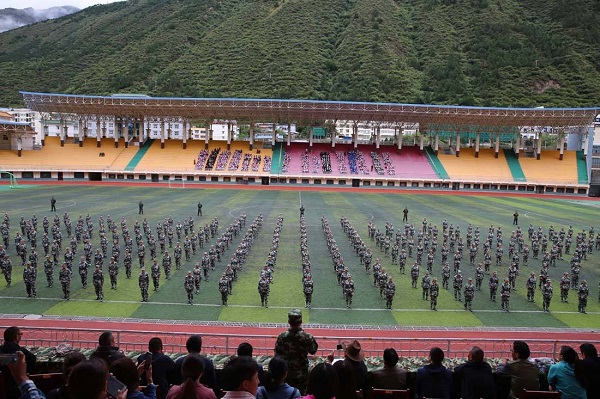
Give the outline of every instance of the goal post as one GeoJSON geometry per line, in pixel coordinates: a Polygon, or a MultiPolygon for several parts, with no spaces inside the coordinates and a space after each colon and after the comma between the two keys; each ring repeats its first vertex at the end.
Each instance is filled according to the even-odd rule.
{"type": "Polygon", "coordinates": [[[168,180],[169,188],[185,188],[185,180],[181,177],[174,177],[168,180]]]}
{"type": "Polygon", "coordinates": [[[18,188],[20,188],[17,178],[10,172],[4,170],[0,170],[0,177],[2,177],[6,174],[9,178],[9,188],[13,189],[18,188]]]}

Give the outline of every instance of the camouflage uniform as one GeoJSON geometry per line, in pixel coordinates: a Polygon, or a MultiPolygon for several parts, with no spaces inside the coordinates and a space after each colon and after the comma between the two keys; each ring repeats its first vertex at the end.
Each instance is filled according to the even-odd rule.
{"type": "Polygon", "coordinates": [[[151,267],[151,275],[153,283],[154,291],[158,291],[159,289],[159,285],[160,275],[161,273],[160,268],[157,262],[155,261],[154,261],[152,266],[151,267]]]}
{"type": "Polygon", "coordinates": [[[384,293],[385,293],[386,304],[386,308],[391,310],[392,308],[392,302],[395,295],[396,290],[396,286],[393,282],[392,277],[390,277],[388,282],[385,287],[384,293]]]}
{"type": "Polygon", "coordinates": [[[310,309],[312,300],[312,295],[314,288],[314,283],[312,279],[313,278],[307,278],[303,283],[303,290],[305,297],[305,307],[310,309]]]}
{"type": "Polygon", "coordinates": [[[589,293],[589,289],[588,289],[586,280],[583,280],[580,285],[578,289],[578,300],[579,298],[578,307],[578,311],[582,313],[586,313],[587,302],[589,293]]]}
{"type": "Polygon", "coordinates": [[[36,297],[37,293],[36,292],[36,281],[37,273],[35,268],[29,263],[24,269],[23,274],[23,280],[25,284],[28,297],[36,297]]]}
{"type": "Polygon", "coordinates": [[[472,279],[468,279],[467,283],[464,287],[464,300],[465,298],[464,306],[465,310],[473,311],[472,310],[472,303],[474,296],[475,291],[475,287],[472,283],[472,279]]]}
{"type": "Polygon", "coordinates": [[[101,268],[97,266],[93,274],[93,283],[97,297],[96,300],[98,300],[102,301],[103,299],[103,289],[104,277],[103,272],[101,268]]]}
{"type": "Polygon", "coordinates": [[[222,305],[227,306],[227,302],[229,291],[229,280],[225,274],[224,274],[219,281],[219,290],[221,294],[222,304],[222,305]]]}
{"type": "Polygon", "coordinates": [[[258,283],[258,291],[260,295],[261,299],[261,306],[268,307],[268,297],[270,290],[270,286],[268,280],[263,276],[264,277],[260,279],[258,283]]]}
{"type": "Polygon", "coordinates": [[[439,295],[439,286],[436,278],[434,278],[431,283],[429,291],[430,299],[430,309],[436,311],[437,311],[437,299],[439,295]]]}
{"type": "Polygon", "coordinates": [[[309,353],[314,355],[317,351],[318,345],[316,341],[312,335],[303,331],[301,327],[302,317],[300,310],[294,309],[288,315],[290,326],[289,330],[282,333],[278,336],[275,346],[275,354],[284,357],[288,362],[288,373],[286,382],[292,386],[297,388],[304,394],[306,390],[306,386],[308,378],[308,361],[307,357],[309,353]]]}
{"type": "Polygon", "coordinates": [[[59,274],[59,278],[64,295],[63,299],[69,300],[70,298],[70,286],[72,275],[72,271],[68,268],[66,263],[63,263],[63,267],[61,269],[59,274]]]}
{"type": "Polygon", "coordinates": [[[194,278],[191,271],[189,272],[188,272],[184,280],[184,288],[187,294],[188,304],[192,305],[193,303],[193,297],[195,285],[194,284],[194,278]]]}
{"type": "Polygon", "coordinates": [[[532,272],[526,283],[527,293],[527,298],[529,302],[534,302],[534,298],[536,287],[536,280],[535,273],[532,272]]]}
{"type": "Polygon", "coordinates": [[[550,304],[553,294],[553,288],[549,279],[546,282],[546,283],[542,289],[543,301],[543,309],[545,312],[549,312],[549,308],[550,304]]]}
{"type": "Polygon", "coordinates": [[[142,302],[148,302],[148,296],[149,280],[149,276],[146,272],[145,268],[143,268],[140,273],[138,278],[140,290],[141,290],[142,302]]]}

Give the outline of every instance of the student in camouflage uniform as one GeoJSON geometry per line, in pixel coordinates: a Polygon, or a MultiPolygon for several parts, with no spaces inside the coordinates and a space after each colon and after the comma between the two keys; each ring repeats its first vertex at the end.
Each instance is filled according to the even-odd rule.
{"type": "Polygon", "coordinates": [[[587,281],[583,279],[578,289],[578,312],[582,313],[586,313],[587,302],[589,293],[589,290],[587,286],[587,281]]]}
{"type": "Polygon", "coordinates": [[[274,354],[284,357],[288,362],[288,372],[286,382],[292,386],[297,388],[304,394],[306,391],[306,386],[308,378],[308,354],[314,355],[318,349],[318,344],[312,335],[303,331],[301,327],[302,321],[302,315],[299,309],[293,309],[288,315],[289,329],[278,336],[275,346],[274,354]]]}
{"type": "Polygon", "coordinates": [[[547,279],[545,284],[543,288],[542,287],[543,303],[543,311],[546,312],[550,312],[549,308],[550,304],[553,294],[553,288],[551,284],[551,280],[547,279]]]}
{"type": "Polygon", "coordinates": [[[171,263],[172,263],[170,254],[166,251],[165,251],[163,256],[162,263],[165,274],[167,280],[170,280],[171,274],[171,263]]]}
{"type": "Polygon", "coordinates": [[[46,255],[44,263],[44,269],[47,281],[47,287],[49,288],[53,287],[54,275],[53,276],[54,270],[54,263],[50,256],[46,255]]]}
{"type": "Polygon", "coordinates": [[[531,272],[530,276],[527,281],[526,284],[527,294],[527,298],[528,302],[534,302],[534,297],[537,283],[535,273],[531,272]]]}
{"type": "Polygon", "coordinates": [[[155,259],[151,267],[151,276],[152,278],[154,291],[158,291],[159,290],[159,286],[161,271],[156,259],[155,259]]]}
{"type": "Polygon", "coordinates": [[[118,264],[112,256],[109,263],[108,269],[111,285],[111,289],[117,290],[117,277],[119,272],[119,268],[118,264]]]}
{"type": "Polygon", "coordinates": [[[472,310],[472,302],[474,298],[475,291],[475,287],[472,282],[471,278],[467,279],[467,283],[464,287],[464,300],[465,298],[464,306],[465,310],[473,311],[472,310]]]}
{"type": "Polygon", "coordinates": [[[509,312],[509,301],[511,293],[511,286],[508,278],[505,278],[503,283],[500,288],[501,300],[501,308],[507,312],[509,312]]]}
{"type": "Polygon", "coordinates": [[[349,273],[347,279],[345,282],[343,286],[343,291],[345,299],[347,309],[351,309],[352,305],[352,300],[355,289],[354,283],[350,274],[349,273]]]}
{"type": "Polygon", "coordinates": [[[196,262],[195,266],[192,272],[194,280],[195,293],[198,294],[200,290],[200,285],[202,277],[202,270],[200,266],[199,262],[196,262]]]}
{"type": "Polygon", "coordinates": [[[186,276],[184,280],[184,288],[187,294],[187,299],[188,299],[187,303],[191,305],[193,304],[194,285],[194,279],[193,275],[191,271],[188,271],[186,276]]]}
{"type": "Polygon", "coordinates": [[[148,302],[148,296],[149,280],[149,276],[146,272],[146,268],[142,268],[139,275],[138,280],[139,287],[141,291],[142,302],[148,302]]]}
{"type": "Polygon", "coordinates": [[[411,276],[411,284],[412,288],[417,288],[417,285],[419,273],[419,265],[415,262],[411,268],[411,272],[410,270],[411,276]]]}
{"type": "Polygon", "coordinates": [[[463,287],[463,277],[460,270],[459,269],[453,278],[454,297],[456,301],[462,302],[461,293],[461,291],[463,287]]]}
{"type": "Polygon", "coordinates": [[[385,288],[386,309],[392,309],[392,305],[393,299],[395,295],[396,289],[396,287],[391,276],[390,276],[385,288]]]}
{"type": "Polygon", "coordinates": [[[222,304],[223,306],[227,306],[229,291],[229,286],[230,282],[225,272],[223,274],[219,281],[219,290],[221,294],[222,304]]]}
{"type": "Polygon", "coordinates": [[[260,296],[261,300],[261,306],[269,308],[268,307],[268,297],[270,290],[270,285],[266,277],[266,275],[262,275],[258,283],[258,292],[260,296]]]}
{"type": "Polygon", "coordinates": [[[72,274],[71,270],[67,267],[67,263],[63,263],[59,274],[59,278],[63,292],[64,296],[63,295],[63,299],[69,300],[70,298],[70,286],[72,275],[72,274]]]}
{"type": "Polygon", "coordinates": [[[489,279],[490,299],[491,300],[495,302],[496,300],[496,296],[499,284],[499,280],[497,276],[497,272],[495,270],[492,275],[489,279]]]}
{"type": "Polygon", "coordinates": [[[305,296],[305,307],[310,309],[311,307],[312,299],[312,295],[314,288],[314,283],[310,274],[308,274],[303,283],[303,292],[305,296]]]}
{"type": "Polygon", "coordinates": [[[569,303],[568,302],[569,289],[571,288],[571,280],[570,280],[568,272],[564,272],[563,276],[560,281],[560,286],[561,302],[569,303]]]}
{"type": "Polygon", "coordinates": [[[430,294],[429,292],[430,300],[430,309],[436,311],[437,311],[437,299],[439,295],[439,286],[437,280],[438,279],[434,277],[430,286],[430,294]]]}
{"type": "Polygon", "coordinates": [[[28,262],[23,272],[23,280],[25,284],[28,297],[32,297],[35,298],[37,294],[36,289],[36,281],[37,273],[35,268],[28,262]]]}
{"type": "Polygon", "coordinates": [[[103,289],[104,277],[103,272],[99,265],[96,265],[95,272],[94,270],[93,277],[93,283],[97,297],[96,300],[104,301],[103,300],[103,289]]]}
{"type": "Polygon", "coordinates": [[[421,284],[422,290],[422,300],[428,300],[429,298],[429,291],[431,283],[430,271],[426,271],[425,275],[422,278],[421,284]]]}

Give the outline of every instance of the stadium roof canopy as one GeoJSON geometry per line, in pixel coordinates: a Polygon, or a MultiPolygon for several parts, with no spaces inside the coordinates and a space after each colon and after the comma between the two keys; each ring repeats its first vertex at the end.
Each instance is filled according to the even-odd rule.
{"type": "Polygon", "coordinates": [[[500,128],[526,126],[539,126],[561,128],[590,126],[599,112],[598,108],[501,108],[385,103],[273,99],[205,98],[181,98],[153,97],[123,94],[124,95],[100,96],[25,92],[21,91],[27,107],[35,111],[46,113],[113,116],[135,118],[158,118],[202,120],[202,119],[245,120],[256,122],[271,122],[318,123],[327,120],[341,120],[390,124],[417,123],[430,129],[445,126],[470,126],[474,128],[500,128]]]}
{"type": "Polygon", "coordinates": [[[5,133],[10,133],[14,132],[25,133],[35,134],[35,131],[31,127],[29,123],[25,122],[17,122],[9,120],[4,119],[0,119],[0,132],[5,133]]]}

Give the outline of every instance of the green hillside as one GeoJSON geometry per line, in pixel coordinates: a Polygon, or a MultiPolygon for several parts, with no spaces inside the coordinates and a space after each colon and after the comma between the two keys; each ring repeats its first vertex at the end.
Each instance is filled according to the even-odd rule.
{"type": "Polygon", "coordinates": [[[594,0],[550,0],[543,3],[531,0],[149,0],[132,0],[91,7],[71,15],[0,34],[0,105],[22,105],[18,90],[96,94],[130,92],[161,96],[293,98],[505,106],[594,106],[600,103],[600,3],[594,0]]]}

